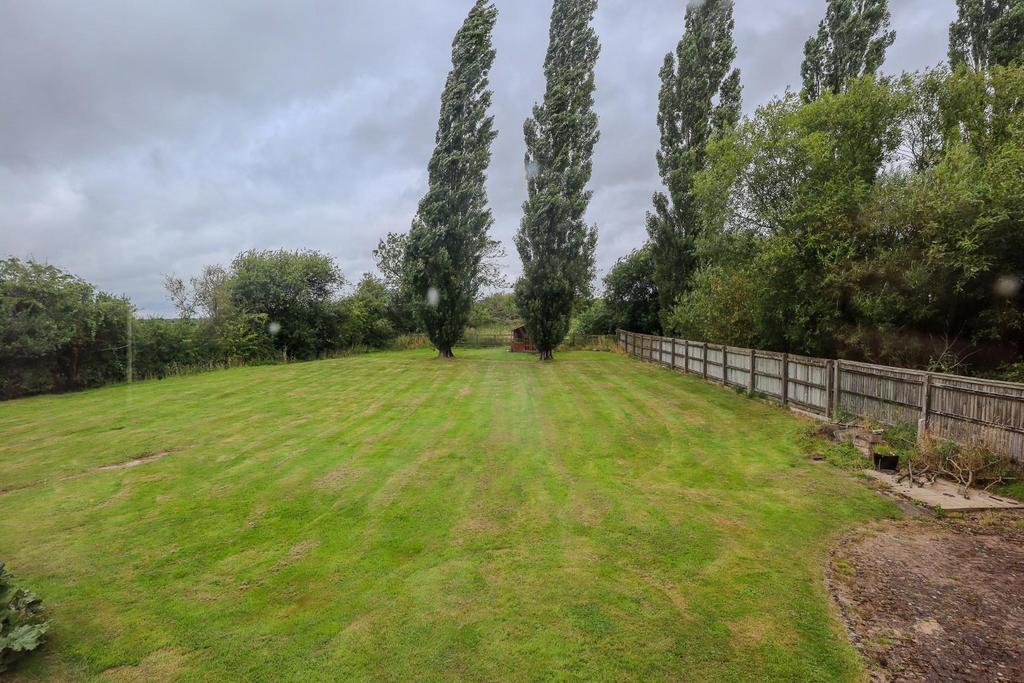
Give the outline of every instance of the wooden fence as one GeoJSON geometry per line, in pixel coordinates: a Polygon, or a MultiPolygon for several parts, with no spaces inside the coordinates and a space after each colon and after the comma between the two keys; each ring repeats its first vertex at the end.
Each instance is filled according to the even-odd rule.
{"type": "Polygon", "coordinates": [[[979,443],[1024,463],[1024,385],[846,361],[823,359],[638,334],[620,330],[617,334],[617,345],[630,355],[644,361],[658,363],[678,371],[701,376],[710,381],[754,393],[813,414],[831,418],[844,414],[876,419],[887,424],[915,424],[936,435],[963,443],[979,443]]]}

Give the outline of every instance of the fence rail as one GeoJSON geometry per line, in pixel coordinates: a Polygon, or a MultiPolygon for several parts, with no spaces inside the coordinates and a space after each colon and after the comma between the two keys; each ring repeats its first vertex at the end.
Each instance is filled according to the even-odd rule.
{"type": "Polygon", "coordinates": [[[845,413],[890,424],[910,423],[939,436],[963,443],[977,443],[1024,463],[1024,385],[847,361],[816,358],[640,334],[619,330],[616,336],[617,345],[629,355],[728,386],[763,395],[770,399],[818,415],[832,418],[845,413]]]}

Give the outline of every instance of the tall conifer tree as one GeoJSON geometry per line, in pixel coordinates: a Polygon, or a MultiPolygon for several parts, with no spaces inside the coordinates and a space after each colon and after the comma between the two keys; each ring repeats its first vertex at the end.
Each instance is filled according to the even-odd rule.
{"type": "Polygon", "coordinates": [[[805,43],[805,57],[801,69],[804,87],[802,93],[805,101],[815,101],[825,92],[844,93],[849,79],[875,74],[884,62],[887,50],[895,40],[895,32],[890,30],[890,14],[886,0],[827,0],[826,16],[819,24],[818,33],[805,43]]]}
{"type": "Polygon", "coordinates": [[[544,72],[547,82],[543,103],[534,107],[533,116],[524,124],[528,192],[524,214],[515,242],[523,263],[523,274],[515,286],[516,305],[543,360],[551,360],[553,352],[567,334],[574,303],[589,290],[594,273],[596,229],[585,224],[584,217],[592,193],[586,189],[592,173],[592,153],[598,138],[598,118],[594,111],[595,67],[601,47],[591,24],[597,5],[597,0],[554,0],[544,72]]]}
{"type": "Polygon", "coordinates": [[[695,266],[695,240],[700,231],[698,211],[692,192],[694,177],[704,168],[707,144],[715,135],[735,126],[741,113],[741,93],[740,72],[732,67],[736,54],[732,0],[708,0],[702,4],[690,5],[685,14],[685,32],[674,53],[667,53],[660,73],[661,83],[658,117],[661,144],[657,156],[659,172],[667,191],[654,194],[654,211],[647,216],[647,229],[653,247],[651,253],[663,324],[680,294],[685,291],[695,266]]]}
{"type": "Polygon", "coordinates": [[[1007,65],[1024,57],[1024,0],[957,0],[958,16],[950,25],[949,36],[949,60],[952,67],[967,65],[978,71],[984,70],[993,65],[1007,65]]]}
{"type": "Polygon", "coordinates": [[[490,0],[477,0],[453,42],[452,65],[442,96],[436,146],[428,167],[429,189],[421,201],[410,231],[406,247],[404,268],[419,320],[442,358],[453,358],[452,349],[464,333],[471,308],[480,288],[482,262],[490,244],[488,233],[494,219],[488,206],[485,183],[491,156],[491,144],[496,136],[489,110],[492,98],[488,77],[495,55],[491,39],[498,12],[490,0]]]}

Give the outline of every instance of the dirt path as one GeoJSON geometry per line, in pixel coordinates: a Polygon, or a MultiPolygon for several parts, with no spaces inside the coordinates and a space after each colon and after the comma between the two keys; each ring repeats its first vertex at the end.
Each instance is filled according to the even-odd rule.
{"type": "Polygon", "coordinates": [[[833,551],[828,572],[828,584],[854,642],[865,658],[873,681],[1024,681],[1024,513],[1006,512],[880,523],[846,538],[833,551]]]}

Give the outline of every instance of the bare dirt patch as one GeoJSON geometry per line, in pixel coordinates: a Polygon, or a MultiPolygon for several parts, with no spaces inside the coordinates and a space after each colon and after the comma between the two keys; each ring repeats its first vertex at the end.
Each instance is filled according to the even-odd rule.
{"type": "Polygon", "coordinates": [[[154,462],[170,455],[171,451],[162,451],[160,452],[150,453],[138,456],[129,460],[117,463],[96,467],[93,471],[108,471],[128,469],[154,462]]]}
{"type": "Polygon", "coordinates": [[[832,552],[827,581],[854,643],[865,658],[873,681],[1024,681],[1024,515],[1018,511],[879,523],[845,538],[832,552]]]}

